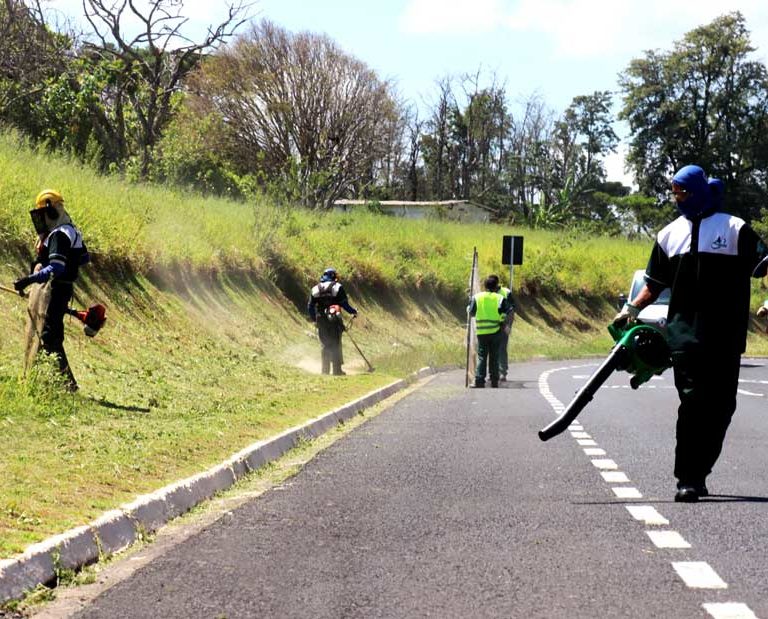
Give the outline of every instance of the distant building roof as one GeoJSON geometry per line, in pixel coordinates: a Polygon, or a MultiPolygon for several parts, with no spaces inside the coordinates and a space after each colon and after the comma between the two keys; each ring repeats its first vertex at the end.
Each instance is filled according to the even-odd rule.
{"type": "Polygon", "coordinates": [[[492,213],[497,212],[491,208],[471,200],[454,200],[432,201],[412,201],[390,200],[364,200],[340,199],[335,201],[333,205],[346,206],[362,206],[373,203],[383,206],[402,207],[414,206],[437,207],[447,207],[465,205],[472,205],[492,213]]]}

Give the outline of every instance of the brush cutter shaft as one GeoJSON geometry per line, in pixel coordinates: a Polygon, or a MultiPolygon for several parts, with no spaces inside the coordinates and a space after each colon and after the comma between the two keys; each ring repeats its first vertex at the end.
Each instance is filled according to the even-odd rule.
{"type": "MultiPolygon", "coordinates": [[[[345,330],[349,339],[366,364],[369,372],[373,372],[374,369],[370,362],[369,362],[356,343],[349,332],[349,328],[345,326],[345,330]]],[[[354,314],[350,323],[350,327],[352,323],[356,317],[356,314],[354,314]]]]}
{"type": "Polygon", "coordinates": [[[0,285],[0,290],[13,294],[16,296],[25,297],[25,295],[23,291],[18,291],[12,288],[0,285]]]}

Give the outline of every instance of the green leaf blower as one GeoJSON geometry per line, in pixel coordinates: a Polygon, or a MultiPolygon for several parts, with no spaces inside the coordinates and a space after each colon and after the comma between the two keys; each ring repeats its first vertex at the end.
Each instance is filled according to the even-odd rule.
{"type": "Polygon", "coordinates": [[[611,324],[607,327],[616,343],[607,358],[592,375],[587,382],[577,393],[560,417],[538,432],[538,436],[544,442],[563,432],[591,400],[596,392],[615,370],[623,370],[631,374],[630,385],[635,390],[641,385],[671,366],[670,352],[664,334],[654,327],[642,323],[626,328],[611,324]]]}

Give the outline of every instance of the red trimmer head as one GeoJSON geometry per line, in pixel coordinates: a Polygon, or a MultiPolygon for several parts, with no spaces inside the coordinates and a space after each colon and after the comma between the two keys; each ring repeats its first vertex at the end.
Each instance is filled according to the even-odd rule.
{"type": "Polygon", "coordinates": [[[70,308],[66,312],[74,316],[84,323],[84,333],[90,337],[94,337],[106,322],[106,308],[101,304],[94,304],[86,310],[77,310],[70,308]]]}

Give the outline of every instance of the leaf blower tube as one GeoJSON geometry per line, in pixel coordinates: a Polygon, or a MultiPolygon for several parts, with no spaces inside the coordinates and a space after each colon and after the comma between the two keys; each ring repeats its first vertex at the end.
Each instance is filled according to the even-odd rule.
{"type": "Polygon", "coordinates": [[[538,432],[538,436],[544,442],[563,432],[593,398],[595,393],[616,369],[624,370],[631,374],[630,385],[635,390],[654,375],[659,375],[671,365],[670,352],[664,335],[657,329],[648,325],[641,324],[626,329],[610,324],[608,329],[616,343],[606,359],[577,393],[560,417],[538,432]]]}

